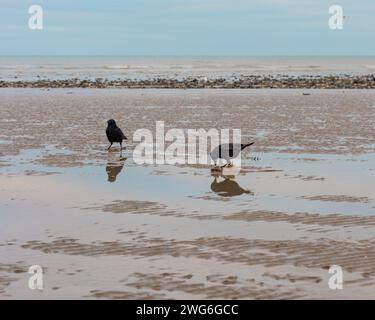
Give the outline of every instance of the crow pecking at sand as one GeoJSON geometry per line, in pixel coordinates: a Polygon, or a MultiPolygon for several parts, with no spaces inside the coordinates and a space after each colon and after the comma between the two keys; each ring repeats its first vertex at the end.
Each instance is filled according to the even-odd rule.
{"type": "Polygon", "coordinates": [[[255,143],[253,141],[252,143],[244,144],[236,144],[230,143],[226,144],[222,144],[213,149],[210,155],[215,164],[216,167],[218,159],[224,159],[228,162],[222,167],[224,167],[228,165],[232,165],[232,161],[231,163],[232,158],[236,158],[242,150],[249,146],[250,146],[255,143]]]}
{"type": "Polygon", "coordinates": [[[110,147],[109,145],[108,149],[109,150],[114,142],[116,142],[120,144],[120,145],[122,151],[122,142],[123,140],[127,140],[127,137],[123,134],[122,130],[118,127],[117,126],[115,120],[111,119],[107,121],[108,125],[106,130],[106,134],[108,139],[110,143],[110,147]]]}

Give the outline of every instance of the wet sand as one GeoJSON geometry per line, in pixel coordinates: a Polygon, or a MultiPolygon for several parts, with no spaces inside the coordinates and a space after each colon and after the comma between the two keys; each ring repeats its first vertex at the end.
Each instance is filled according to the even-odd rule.
{"type": "Polygon", "coordinates": [[[63,299],[175,299],[179,298],[228,299],[326,299],[359,298],[372,299],[375,286],[375,195],[373,187],[375,172],[375,137],[373,133],[375,120],[375,90],[173,90],[67,89],[0,89],[0,298],[63,299]],[[167,128],[241,128],[244,140],[255,140],[256,144],[242,158],[242,172],[234,177],[212,176],[209,166],[136,165],[132,158],[132,133],[139,128],[155,128],[155,120],[164,120],[167,128]],[[114,117],[130,139],[120,160],[118,147],[107,153],[105,132],[106,119],[114,117]],[[37,264],[44,268],[44,291],[35,291],[28,288],[28,267],[37,264]],[[328,268],[333,265],[341,265],[344,273],[344,290],[330,290],[328,286],[328,268]]]}

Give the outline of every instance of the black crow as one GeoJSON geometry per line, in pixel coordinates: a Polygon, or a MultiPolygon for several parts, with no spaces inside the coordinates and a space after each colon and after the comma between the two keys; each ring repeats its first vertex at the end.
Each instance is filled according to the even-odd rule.
{"type": "Polygon", "coordinates": [[[118,127],[117,126],[115,120],[111,119],[107,121],[108,125],[106,130],[106,134],[108,139],[110,143],[110,147],[109,145],[108,149],[109,150],[114,142],[120,143],[121,151],[122,149],[122,142],[123,140],[127,140],[127,137],[123,134],[122,130],[118,127]]]}
{"type": "Polygon", "coordinates": [[[222,144],[213,149],[210,155],[216,166],[217,164],[218,159],[224,159],[228,162],[223,167],[229,164],[231,164],[231,160],[232,158],[236,158],[242,150],[249,146],[250,146],[255,143],[253,142],[246,144],[236,144],[230,143],[226,144],[222,144]]]}

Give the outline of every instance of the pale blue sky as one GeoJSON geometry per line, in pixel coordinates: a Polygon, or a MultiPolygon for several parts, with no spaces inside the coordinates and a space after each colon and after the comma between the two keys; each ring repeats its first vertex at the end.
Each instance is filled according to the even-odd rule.
{"type": "Polygon", "coordinates": [[[375,0],[181,0],[30,0],[0,0],[0,55],[240,55],[375,55],[375,0]],[[346,17],[343,30],[333,31],[328,28],[328,7],[333,4],[342,5],[346,17]],[[40,4],[44,10],[44,31],[33,31],[28,29],[28,7],[33,4],[40,4]]]}

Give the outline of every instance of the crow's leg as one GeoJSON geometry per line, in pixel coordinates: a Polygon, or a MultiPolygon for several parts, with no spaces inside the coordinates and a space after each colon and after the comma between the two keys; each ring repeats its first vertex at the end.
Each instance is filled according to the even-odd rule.
{"type": "Polygon", "coordinates": [[[109,150],[111,148],[112,144],[112,142],[110,142],[110,146],[106,149],[109,150]]]}
{"type": "Polygon", "coordinates": [[[120,142],[120,158],[122,155],[122,142],[120,142]]]}

